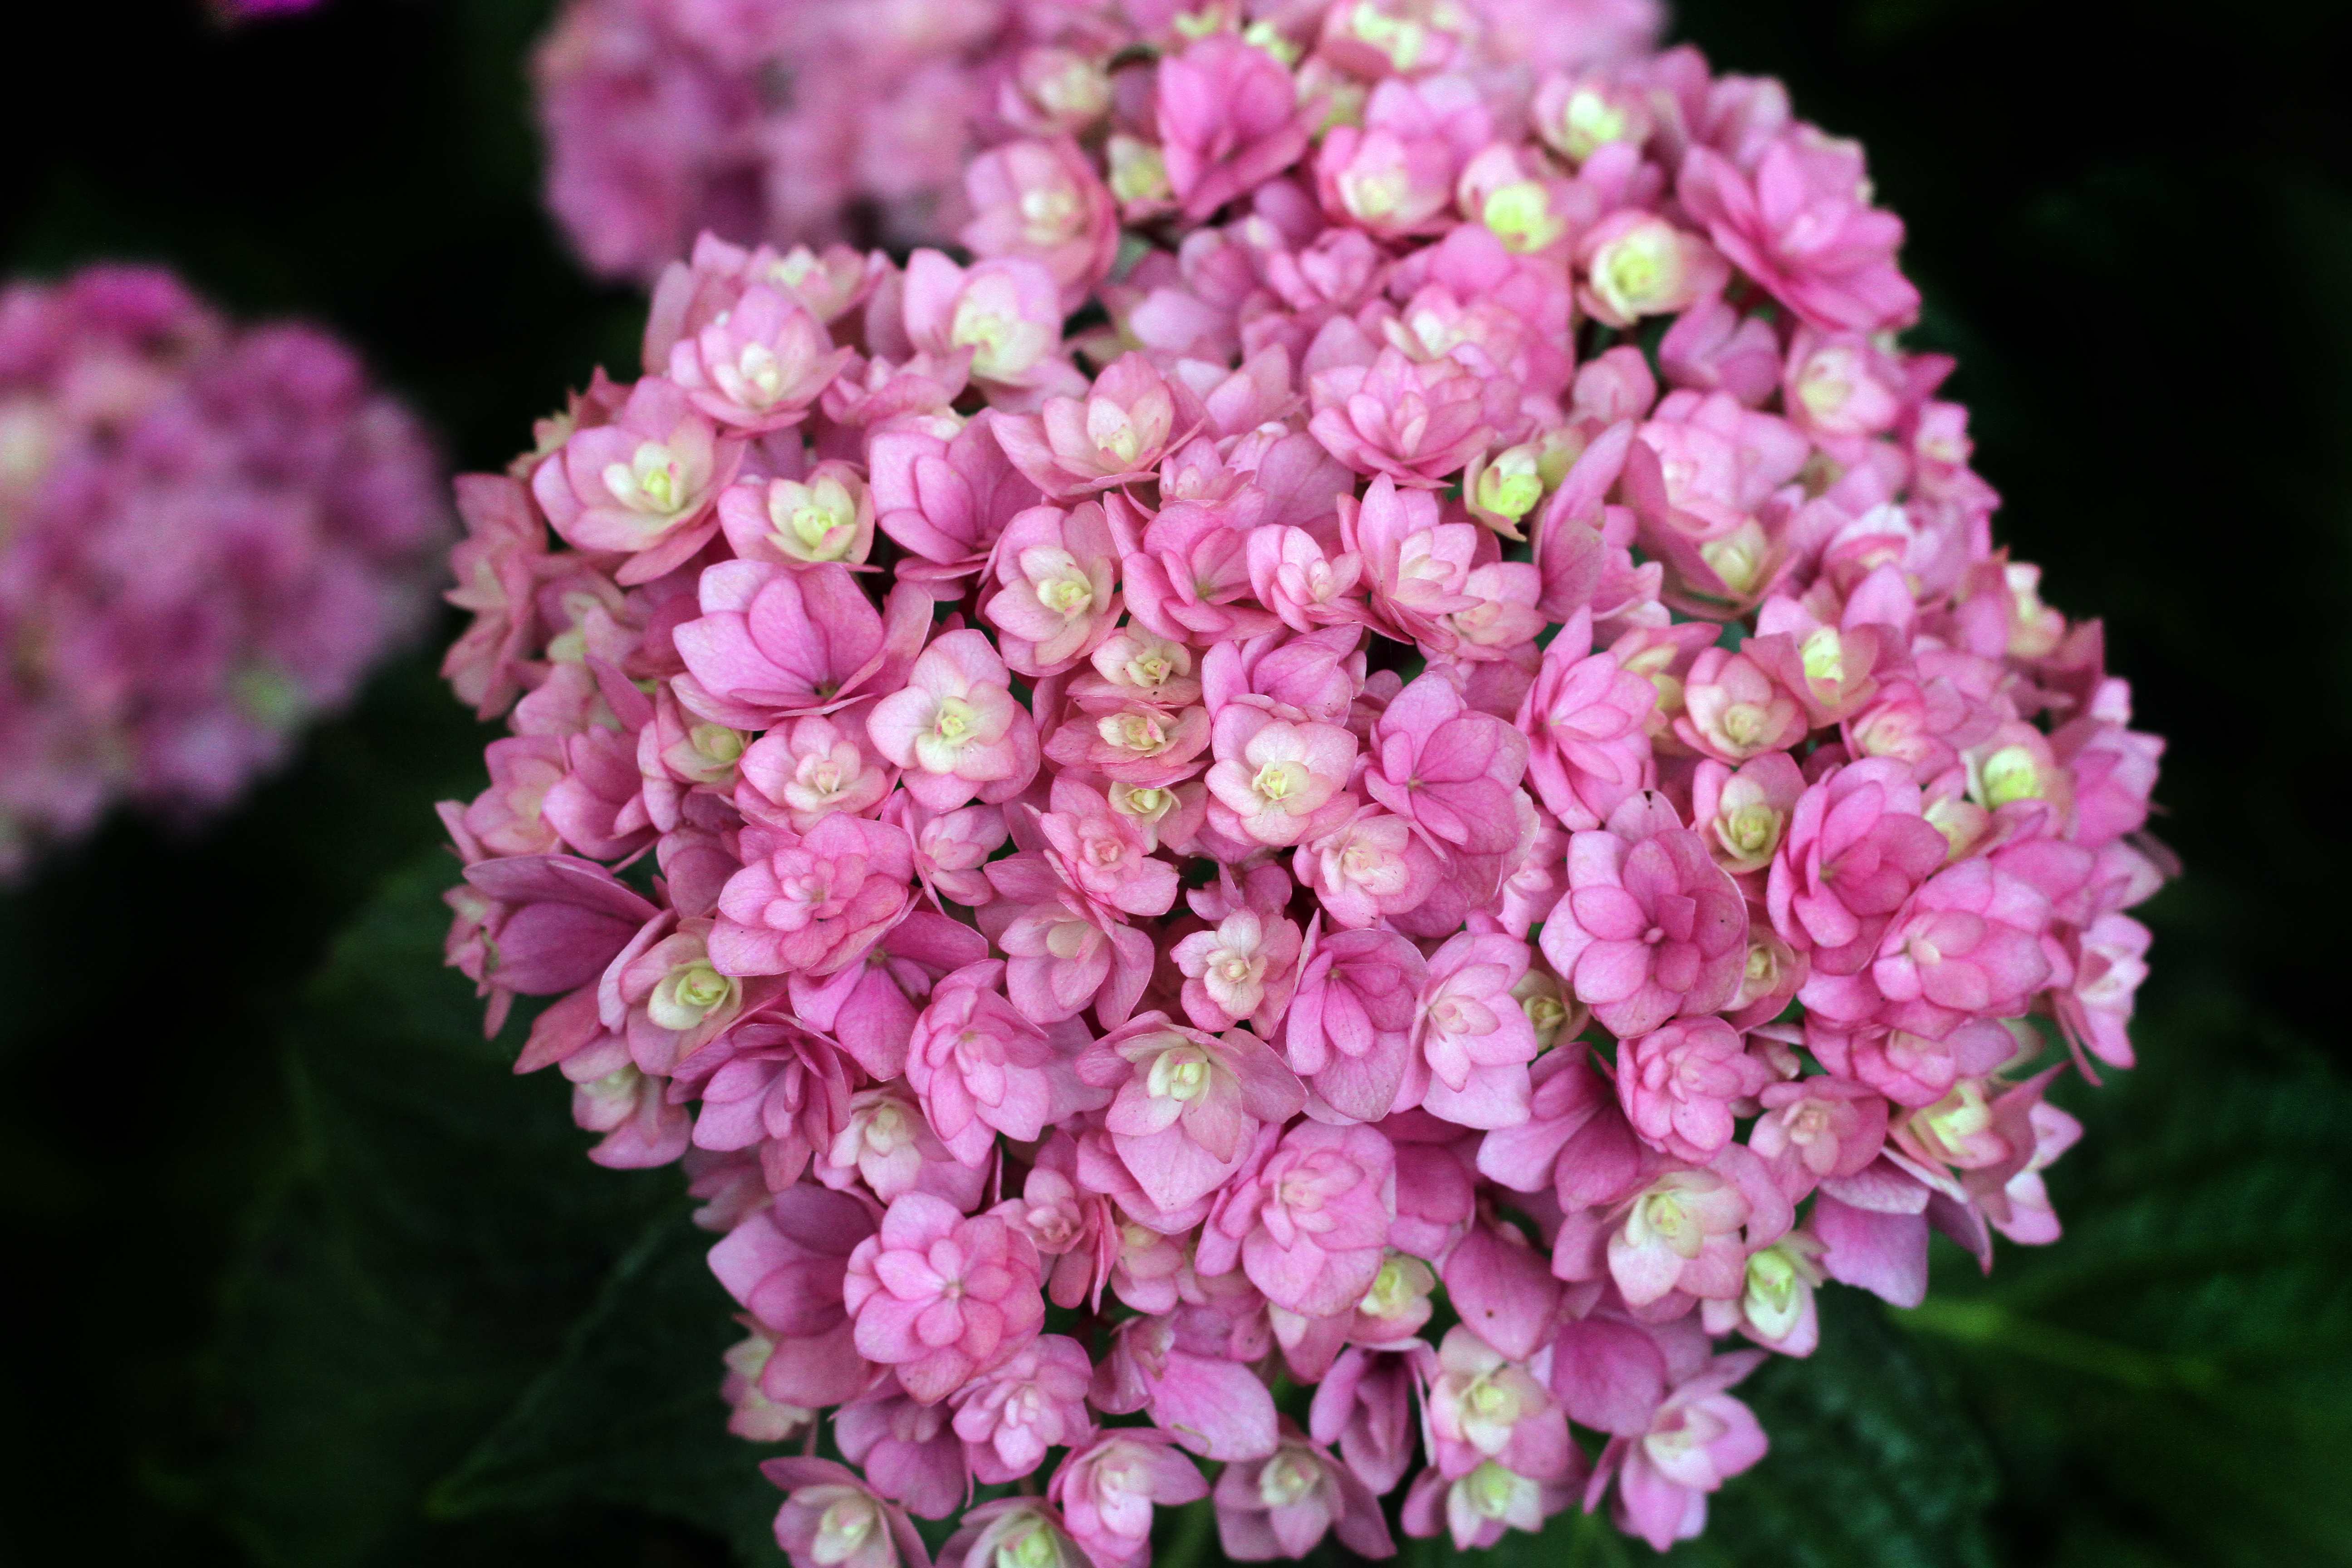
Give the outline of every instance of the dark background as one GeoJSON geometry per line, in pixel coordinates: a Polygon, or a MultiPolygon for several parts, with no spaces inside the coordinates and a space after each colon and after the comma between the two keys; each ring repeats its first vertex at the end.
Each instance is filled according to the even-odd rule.
{"type": "MultiPolygon", "coordinates": [[[[2189,872],[2143,913],[2158,933],[2133,1075],[2065,1098],[2092,1125],[2053,1183],[2071,1235],[2046,1255],[2007,1247],[1990,1287],[1944,1258],[1927,1310],[1888,1315],[1838,1290],[1822,1358],[1758,1382],[1776,1456],[1724,1494],[1698,1562],[2352,1563],[2352,1104],[2341,1016],[2348,929],[2334,888],[2352,831],[2344,605],[2352,584],[2352,121],[2347,8],[2271,0],[2172,9],[2116,0],[1691,0],[1676,26],[1723,69],[1782,76],[1805,117],[1864,142],[1928,303],[1914,343],[1953,351],[2004,540],[2043,566],[2050,601],[2106,620],[2111,667],[2134,679],[2141,725],[2169,736],[2158,825],[2189,872]]],[[[551,1081],[511,1082],[437,960],[435,797],[473,792],[482,736],[430,677],[442,631],[233,814],[193,837],[121,818],[0,901],[1,1560],[13,1563],[718,1563],[759,1528],[745,1449],[707,1442],[723,1305],[677,1226],[675,1176],[594,1172],[551,1081]]],[[[225,30],[191,0],[16,7],[0,107],[0,270],[49,274],[100,257],[165,260],[239,313],[310,315],[347,334],[439,428],[457,465],[499,465],[594,363],[629,368],[641,303],[574,270],[540,208],[520,62],[546,14],[539,0],[329,0],[316,15],[225,30]]],[[[1567,1523],[1524,1562],[1616,1561],[1609,1542],[1567,1523]]]]}

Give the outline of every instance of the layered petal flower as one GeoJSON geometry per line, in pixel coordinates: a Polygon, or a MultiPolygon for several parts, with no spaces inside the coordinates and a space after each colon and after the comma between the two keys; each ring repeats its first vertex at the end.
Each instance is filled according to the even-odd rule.
{"type": "Polygon", "coordinates": [[[1672,1017],[1713,1013],[1731,999],[1746,952],[1747,908],[1726,873],[1714,863],[1698,834],[1674,827],[1632,842],[1611,829],[1571,835],[1568,860],[1569,890],[1542,930],[1544,956],[1601,1022],[1622,1038],[1646,1034],[1672,1017]]]}
{"type": "Polygon", "coordinates": [[[937,1403],[965,1384],[973,1375],[1008,1364],[1034,1340],[1044,1317],[1036,1253],[1026,1238],[991,1215],[967,1219],[940,1198],[916,1191],[892,1201],[876,1235],[859,1243],[848,1259],[843,1283],[845,1307],[854,1321],[856,1350],[869,1360],[893,1366],[908,1393],[921,1403],[937,1403]]]}

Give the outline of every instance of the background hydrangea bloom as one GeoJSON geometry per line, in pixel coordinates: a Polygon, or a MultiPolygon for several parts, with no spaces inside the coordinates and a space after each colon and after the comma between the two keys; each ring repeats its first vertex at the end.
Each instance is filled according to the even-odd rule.
{"type": "Polygon", "coordinates": [[[370,668],[425,619],[435,555],[448,536],[436,459],[419,426],[398,404],[372,388],[357,358],[324,332],[299,323],[236,328],[162,269],[100,265],[56,283],[14,282],[0,291],[0,637],[12,650],[0,705],[0,872],[14,872],[44,843],[84,833],[109,804],[127,799],[183,817],[217,808],[285,753],[302,724],[349,701],[370,668]]]}
{"type": "MultiPolygon", "coordinates": [[[[1074,157],[1056,138],[1102,138],[1135,76],[1118,52],[1126,27],[1147,27],[1152,41],[1182,41],[1171,21],[1130,23],[1076,8],[983,0],[764,0],[721,7],[677,0],[573,0],[538,47],[532,70],[550,159],[547,196],[583,257],[598,273],[650,279],[706,229],[743,244],[924,243],[958,236],[980,255],[1032,254],[1058,269],[1081,268],[1108,234],[1111,197],[1135,215],[1160,203],[1198,222],[1298,162],[1313,128],[1291,81],[1260,49],[1217,42],[1173,68],[1160,110],[1163,144],[1113,144],[1107,170],[1074,157]],[[1049,209],[1022,201],[1031,188],[1078,191],[1049,209]],[[1077,218],[1075,205],[1100,199],[1102,221],[1077,218]]],[[[1628,60],[1654,42],[1664,17],[1656,0],[1475,0],[1456,7],[1366,5],[1326,28],[1326,48],[1353,74],[1477,72],[1509,101],[1525,98],[1538,72],[1628,60]]]]}

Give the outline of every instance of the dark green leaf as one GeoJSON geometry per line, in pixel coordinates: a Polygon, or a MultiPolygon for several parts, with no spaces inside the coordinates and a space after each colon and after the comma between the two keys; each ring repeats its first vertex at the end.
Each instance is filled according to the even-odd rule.
{"type": "Polygon", "coordinates": [[[451,1518],[601,1498],[694,1520],[728,1534],[747,1561],[773,1558],[771,1528],[779,1496],[755,1469],[765,1451],[728,1434],[715,1393],[723,1349],[740,1335],[730,1316],[733,1307],[705,1262],[711,1237],[690,1226],[682,1203],[653,1222],[611,1272],[589,1310],[576,1321],[561,1356],[427,1499],[434,1514],[451,1518]]]}
{"type": "MultiPolygon", "coordinates": [[[[484,1042],[468,987],[439,964],[450,862],[436,855],[401,874],[343,938],[291,1022],[286,1063],[302,1136],[303,1164],[267,1205],[230,1288],[215,1370],[223,1399],[239,1415],[239,1434],[194,1489],[263,1562],[314,1565],[493,1559],[516,1538],[581,1530],[580,1517],[548,1516],[470,1531],[432,1526],[423,1508],[429,1487],[475,1448],[565,1349],[593,1336],[576,1325],[612,1299],[640,1240],[682,1211],[677,1172],[612,1173],[588,1165],[560,1080],[512,1077],[513,1041],[484,1042]]],[[[631,1527],[600,1530],[596,1560],[630,1561],[631,1527]]],[[[715,1362],[704,1366],[698,1388],[716,1424],[715,1362]]],[[[716,1300],[706,1303],[716,1330],[726,1327],[716,1300]]],[[[601,1510],[626,1499],[577,1499],[601,1510]]]]}
{"type": "Polygon", "coordinates": [[[2087,1125],[2085,1140],[2053,1170],[2052,1186],[2068,1234],[2050,1249],[2005,1248],[1990,1281],[1955,1258],[1909,1326],[1945,1352],[1955,1380],[1997,1439],[2004,1468],[2012,1562],[2255,1565],[2352,1563],[2352,1093],[2327,1066],[2220,1006],[2189,1006],[2141,1031],[2145,1067],[2068,1097],[2087,1125]]]}

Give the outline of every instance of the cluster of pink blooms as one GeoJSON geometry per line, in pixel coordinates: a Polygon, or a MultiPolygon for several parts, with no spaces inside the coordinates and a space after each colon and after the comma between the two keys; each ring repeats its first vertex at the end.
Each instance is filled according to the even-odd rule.
{"type": "Polygon", "coordinates": [[[448,530],[443,473],[415,420],[371,387],[351,352],[312,328],[283,324],[237,331],[159,269],[107,265],[55,284],[19,282],[0,289],[0,872],[15,872],[40,845],[84,832],[112,801],[127,797],[180,816],[218,805],[283,753],[301,721],[347,700],[372,663],[424,618],[448,530]]]}
{"type": "MultiPolygon", "coordinates": [[[[937,244],[953,240],[992,204],[966,187],[973,154],[1009,139],[1088,139],[1150,116],[1150,51],[1232,26],[1288,56],[1319,39],[1301,75],[1309,90],[1360,94],[1374,72],[1466,74],[1487,100],[1522,105],[1542,74],[1633,59],[1651,48],[1664,23],[1660,0],[1297,0],[1191,5],[1171,0],[569,0],[534,61],[539,115],[549,154],[548,199],[582,257],[600,274],[651,281],[705,229],[738,242],[937,244]]],[[[1131,136],[1107,151],[1111,183],[1141,179],[1151,148],[1131,136]]]]}
{"type": "Polygon", "coordinates": [[[545,996],[519,1067],[560,1066],[605,1165],[684,1161],[749,1335],[728,1358],[734,1431],[807,1447],[768,1470],[788,1494],[776,1531],[800,1568],[921,1568],[913,1517],[962,1517],[950,1568],[1135,1568],[1158,1508],[1209,1498],[1231,1558],[1391,1551],[1391,1527],[1473,1548],[1610,1498],[1622,1527],[1660,1547],[1701,1530],[1710,1493],[1767,1446],[1732,1387],[1769,1353],[1808,1354],[1826,1279],[1917,1303],[1935,1227],[1976,1253],[2058,1235],[2041,1174],[2079,1130],[2044,1100],[2043,1019],[2081,1065],[2120,1064],[2148,933],[2124,913],[2166,874],[2142,828],[2159,751],[2103,667],[2100,632],[2042,605],[2035,570],[1997,551],[1945,360],[1895,346],[1916,303],[1854,147],[1793,120],[1777,83],[1716,76],[1688,49],[1490,90],[1433,8],[1340,4],[1265,23],[1172,27],[1079,64],[1111,82],[1092,108],[998,142],[969,165],[969,259],[701,244],[656,289],[638,382],[594,382],[507,474],[462,480],[461,604],[478,613],[447,671],[483,716],[512,713],[479,798],[443,809],[467,865],[449,952],[502,1015],[515,994],[545,996]]]}

